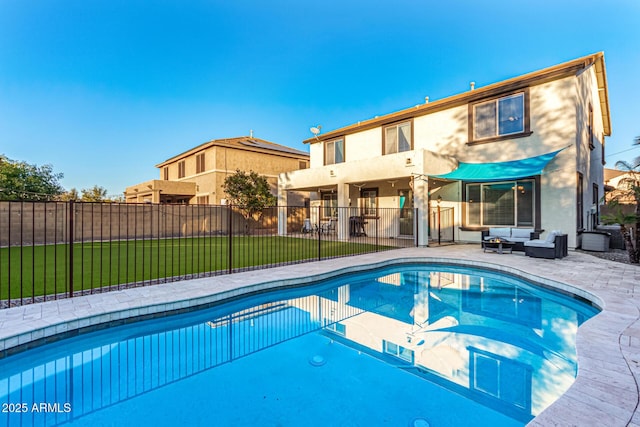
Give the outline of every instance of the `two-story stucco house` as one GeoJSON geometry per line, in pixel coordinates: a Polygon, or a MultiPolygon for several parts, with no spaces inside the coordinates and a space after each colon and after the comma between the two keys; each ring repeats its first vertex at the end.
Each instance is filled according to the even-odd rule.
{"type": "MultiPolygon", "coordinates": [[[[611,131],[604,54],[598,53],[483,87],[471,86],[470,90],[450,97],[422,104],[325,133],[305,141],[310,147],[310,168],[281,174],[279,180],[279,205],[285,205],[290,190],[314,191],[316,204],[349,206],[367,215],[375,215],[376,208],[416,206],[417,210],[414,227],[402,226],[402,215],[398,215],[397,225],[385,229],[386,237],[400,237],[417,232],[419,245],[427,245],[429,240],[429,209],[437,204],[453,213],[453,236],[456,241],[480,242],[480,230],[495,226],[524,227],[545,231],[560,230],[568,234],[568,246],[575,249],[579,230],[593,227],[592,214],[603,194],[604,139],[611,131]]],[[[348,239],[348,218],[338,218],[338,236],[348,239]]]]}
{"type": "MultiPolygon", "coordinates": [[[[252,170],[266,177],[276,193],[278,174],[287,171],[307,168],[309,164],[309,154],[302,151],[250,136],[212,140],[172,157],[156,165],[160,173],[160,179],[148,181],[128,187],[125,191],[125,200],[130,203],[150,202],[155,203],[214,204],[224,204],[226,196],[223,189],[225,177],[239,170],[247,172],[252,170]]],[[[304,195],[297,193],[291,203],[296,206],[304,204],[304,195]]]]}

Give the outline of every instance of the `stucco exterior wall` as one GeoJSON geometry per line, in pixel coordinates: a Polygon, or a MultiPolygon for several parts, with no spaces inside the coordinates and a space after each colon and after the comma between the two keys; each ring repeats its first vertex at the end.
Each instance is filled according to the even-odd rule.
{"type": "Polygon", "coordinates": [[[468,109],[466,105],[463,105],[414,118],[414,135],[415,141],[413,146],[417,149],[423,149],[428,150],[445,155],[452,155],[464,151],[468,137],[467,129],[468,127],[468,109]]]}
{"type": "Polygon", "coordinates": [[[598,98],[598,89],[595,71],[591,68],[577,77],[576,82],[577,101],[576,105],[577,125],[577,137],[576,141],[577,153],[577,171],[582,173],[584,178],[583,204],[584,226],[588,229],[595,229],[596,224],[591,215],[592,206],[597,206],[599,211],[600,200],[604,195],[604,149],[604,125],[602,121],[601,107],[598,98]],[[592,139],[589,134],[589,106],[593,112],[593,120],[592,139]],[[594,183],[598,188],[597,200],[594,200],[593,189],[594,183]]]}
{"type": "Polygon", "coordinates": [[[356,161],[366,159],[376,158],[382,155],[382,129],[379,127],[346,136],[345,143],[346,161],[356,161]]]}
{"type": "Polygon", "coordinates": [[[315,143],[315,142],[310,144],[309,148],[310,156],[310,168],[315,168],[322,167],[324,162],[324,152],[323,150],[324,144],[319,142],[315,143]]]}
{"type": "Polygon", "coordinates": [[[576,173],[575,148],[576,128],[575,101],[576,97],[575,88],[575,78],[570,77],[531,88],[531,124],[533,133],[531,143],[541,146],[543,152],[548,152],[560,148],[567,147],[564,151],[560,152],[547,166],[540,179],[541,208],[541,229],[545,230],[541,237],[546,237],[546,233],[552,230],[560,230],[568,235],[568,245],[573,248],[576,244],[575,221],[575,180],[576,173]]]}

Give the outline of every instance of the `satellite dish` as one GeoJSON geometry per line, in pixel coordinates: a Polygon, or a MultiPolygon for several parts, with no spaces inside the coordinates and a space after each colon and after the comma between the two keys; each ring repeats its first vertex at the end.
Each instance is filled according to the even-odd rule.
{"type": "Polygon", "coordinates": [[[321,125],[318,125],[318,126],[310,128],[311,133],[314,134],[315,138],[318,139],[318,135],[320,134],[321,130],[321,125]]]}

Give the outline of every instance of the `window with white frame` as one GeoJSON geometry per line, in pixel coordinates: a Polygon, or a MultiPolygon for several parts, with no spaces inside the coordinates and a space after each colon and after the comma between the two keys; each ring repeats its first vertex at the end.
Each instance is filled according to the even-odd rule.
{"type": "Polygon", "coordinates": [[[466,185],[467,225],[474,226],[534,226],[535,180],[519,180],[513,181],[482,183],[471,183],[466,185]]]}
{"type": "Polygon", "coordinates": [[[469,348],[470,390],[483,393],[489,395],[515,407],[529,412],[531,408],[532,382],[532,372],[530,367],[523,363],[471,347],[469,348]]]}
{"type": "Polygon", "coordinates": [[[384,353],[391,355],[411,363],[413,363],[414,359],[414,351],[407,348],[386,340],[383,340],[383,349],[384,353]]]}
{"type": "Polygon", "coordinates": [[[325,165],[335,164],[344,162],[344,139],[340,139],[331,141],[325,143],[325,165]]]}
{"type": "Polygon", "coordinates": [[[326,329],[327,329],[336,333],[343,336],[346,336],[346,325],[342,323],[338,322],[328,323],[332,321],[326,319],[325,320],[328,324],[327,323],[326,329]]]}
{"type": "Polygon", "coordinates": [[[411,121],[389,126],[384,128],[384,154],[391,154],[401,152],[410,151],[412,148],[412,134],[411,121]]]}
{"type": "Polygon", "coordinates": [[[525,133],[525,92],[518,93],[484,102],[478,103],[473,106],[473,139],[477,140],[521,133],[525,133]]]}

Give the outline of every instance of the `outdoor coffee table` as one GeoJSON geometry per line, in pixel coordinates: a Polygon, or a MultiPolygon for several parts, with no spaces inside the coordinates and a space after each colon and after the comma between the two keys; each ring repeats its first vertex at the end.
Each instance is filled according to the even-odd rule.
{"type": "Polygon", "coordinates": [[[484,252],[488,250],[501,254],[505,253],[502,251],[508,250],[511,255],[514,245],[515,247],[515,242],[511,242],[505,239],[492,239],[484,242],[484,252]]]}

